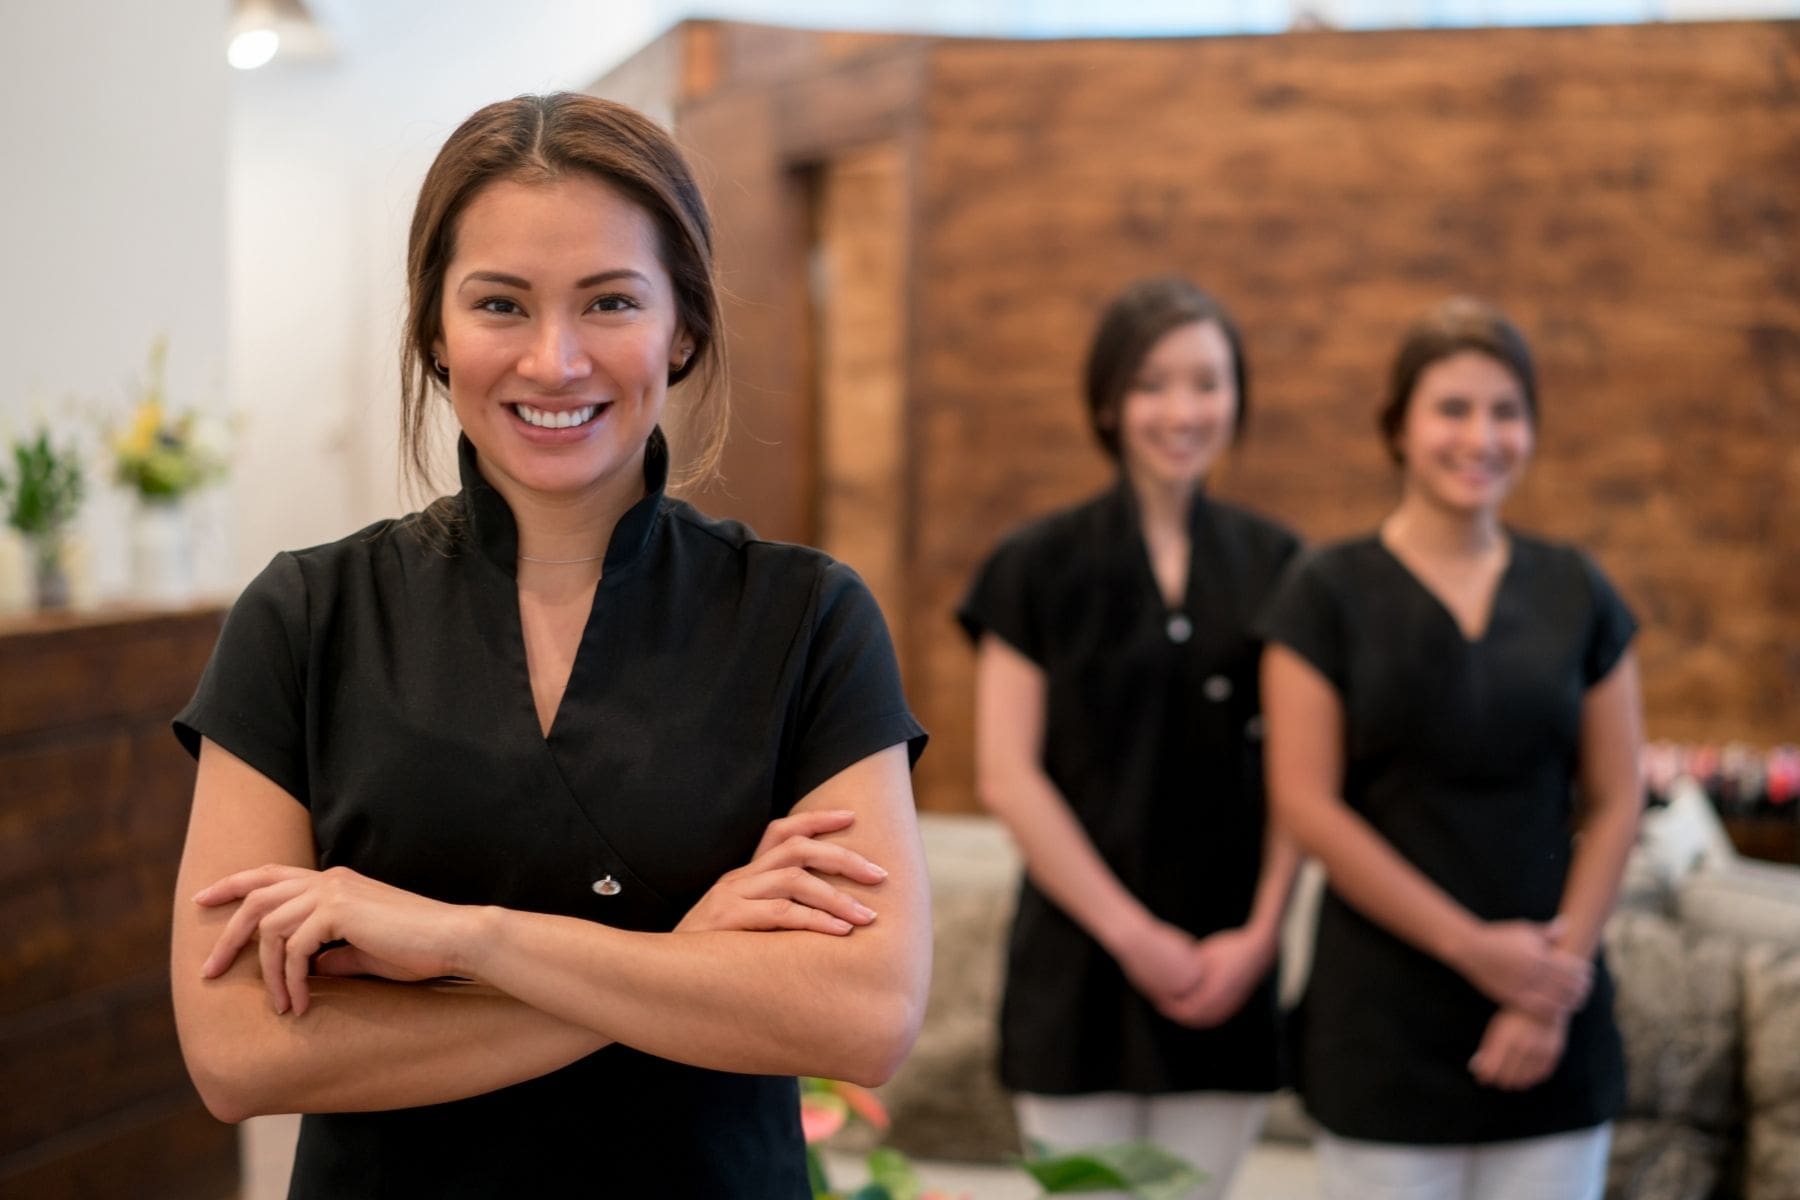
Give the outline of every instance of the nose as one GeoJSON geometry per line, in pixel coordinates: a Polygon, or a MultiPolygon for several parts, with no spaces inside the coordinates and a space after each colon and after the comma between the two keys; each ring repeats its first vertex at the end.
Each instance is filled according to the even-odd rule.
{"type": "Polygon", "coordinates": [[[569,322],[551,318],[543,321],[517,367],[520,376],[546,389],[556,389],[589,376],[594,366],[581,343],[578,330],[569,322]]]}

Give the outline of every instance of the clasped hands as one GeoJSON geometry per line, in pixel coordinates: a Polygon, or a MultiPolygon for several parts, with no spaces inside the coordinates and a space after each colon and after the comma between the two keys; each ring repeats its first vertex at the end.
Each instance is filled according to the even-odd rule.
{"type": "Polygon", "coordinates": [[[1548,923],[1521,921],[1488,922],[1451,965],[1500,1007],[1489,1023],[1468,1067],[1480,1083],[1503,1090],[1524,1090],[1538,1085],[1552,1075],[1564,1052],[1569,1017],[1586,1003],[1592,984],[1592,961],[1561,947],[1566,922],[1560,917],[1548,923]]]}
{"type": "Polygon", "coordinates": [[[1194,1029],[1219,1025],[1236,1013],[1273,964],[1276,952],[1275,937],[1259,935],[1248,928],[1230,928],[1199,938],[1172,924],[1154,918],[1115,947],[1109,948],[1133,986],[1169,1020],[1194,1029]]]}
{"type": "MultiPolygon", "coordinates": [[[[341,866],[321,870],[274,864],[229,874],[195,894],[194,902],[206,908],[238,904],[201,968],[204,978],[220,977],[254,943],[264,985],[275,1013],[305,1014],[310,1004],[309,976],[373,976],[403,983],[468,974],[464,955],[481,928],[478,907],[443,903],[388,885],[341,866]]],[[[768,826],[748,864],[723,875],[678,923],[675,932],[804,930],[842,937],[876,919],[876,912],[829,881],[833,877],[875,887],[888,873],[849,847],[823,839],[850,826],[856,817],[849,811],[808,811],[777,819],[768,826]]]]}

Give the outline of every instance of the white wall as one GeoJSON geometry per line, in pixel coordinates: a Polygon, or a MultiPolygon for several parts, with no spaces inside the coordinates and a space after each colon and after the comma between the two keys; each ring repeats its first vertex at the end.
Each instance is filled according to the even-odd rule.
{"type": "MultiPolygon", "coordinates": [[[[173,395],[213,406],[224,401],[227,347],[226,254],[226,111],[230,83],[221,48],[227,0],[57,0],[53,3],[6,0],[0,22],[0,241],[0,363],[0,445],[46,418],[97,446],[99,425],[127,408],[126,383],[141,373],[150,343],[159,331],[170,336],[169,383],[173,395]]],[[[123,498],[97,485],[84,520],[91,584],[113,592],[124,582],[123,498]]],[[[16,603],[17,559],[9,546],[6,593],[16,603]]]]}
{"type": "Polygon", "coordinates": [[[323,542],[415,505],[397,487],[398,333],[403,313],[405,233],[418,183],[441,142],[462,119],[486,102],[523,92],[582,87],[658,33],[655,3],[544,0],[501,10],[487,0],[313,0],[313,7],[338,43],[330,61],[275,62],[232,81],[230,230],[234,331],[229,388],[250,415],[240,448],[239,475],[256,483],[240,490],[237,563],[243,578],[255,573],[275,550],[323,542]]]}

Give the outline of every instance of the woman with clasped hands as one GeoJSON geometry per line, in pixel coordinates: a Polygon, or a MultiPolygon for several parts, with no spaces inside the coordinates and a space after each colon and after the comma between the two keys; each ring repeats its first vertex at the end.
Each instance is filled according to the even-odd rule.
{"type": "Polygon", "coordinates": [[[1314,965],[1299,1018],[1299,1091],[1325,1131],[1318,1142],[1325,1196],[1376,1200],[1599,1200],[1613,1118],[1623,1099],[1622,1054],[1599,942],[1638,823],[1640,719],[1632,617],[1603,575],[1582,552],[1505,527],[1498,511],[1527,464],[1538,427],[1535,375],[1523,336],[1490,306],[1460,299],[1437,307],[1410,330],[1399,352],[1381,428],[1401,476],[1402,500],[1374,534],[1323,548],[1295,563],[1265,618],[1264,694],[1271,803],[1277,820],[1326,866],[1330,887],[1319,918],[1314,965]]]}
{"type": "Polygon", "coordinates": [[[718,453],[721,340],[708,217],[688,168],[665,133],[629,108],[583,96],[552,94],[489,105],[453,133],[427,174],[411,227],[403,362],[405,444],[419,463],[427,406],[445,397],[460,427],[461,490],[409,518],[382,522],[336,543],[278,556],[236,604],[196,695],[176,724],[200,766],[176,903],[173,998],[185,1056],[204,1100],[224,1120],[271,1112],[305,1112],[290,1195],[809,1197],[793,1075],[883,1081],[917,1035],[929,967],[927,894],[907,772],[925,737],[907,709],[880,611],[855,573],[814,550],[772,543],[669,497],[671,418],[702,472],[718,453]]]}

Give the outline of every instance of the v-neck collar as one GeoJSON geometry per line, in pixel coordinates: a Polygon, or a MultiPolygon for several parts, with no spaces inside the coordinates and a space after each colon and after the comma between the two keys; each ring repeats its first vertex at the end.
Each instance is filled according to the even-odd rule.
{"type": "Polygon", "coordinates": [[[1481,629],[1473,635],[1465,629],[1448,603],[1391,548],[1386,543],[1379,531],[1369,537],[1383,559],[1387,561],[1436,607],[1466,646],[1473,647],[1486,643],[1494,629],[1506,588],[1520,557],[1521,544],[1518,536],[1511,528],[1503,529],[1506,539],[1506,560],[1494,583],[1487,605],[1486,619],[1481,629]]]}
{"type": "MultiPolygon", "coordinates": [[[[481,556],[508,575],[516,576],[518,540],[516,521],[507,501],[480,473],[475,449],[465,434],[458,440],[458,463],[471,539],[481,556]]],[[[602,576],[609,575],[637,558],[643,552],[663,503],[669,468],[669,451],[664,435],[658,426],[647,441],[643,470],[646,494],[621,516],[612,533],[602,565],[602,576]]]]}
{"type": "Polygon", "coordinates": [[[1197,584],[1197,567],[1202,554],[1201,543],[1208,527],[1207,516],[1209,509],[1204,483],[1197,487],[1188,507],[1186,526],[1189,542],[1188,564],[1180,599],[1171,606],[1156,575],[1144,526],[1140,505],[1128,477],[1121,470],[1112,493],[1115,512],[1121,524],[1119,544],[1136,558],[1140,574],[1146,581],[1160,611],[1171,614],[1192,609],[1197,584]]]}

